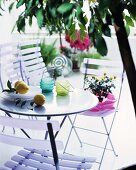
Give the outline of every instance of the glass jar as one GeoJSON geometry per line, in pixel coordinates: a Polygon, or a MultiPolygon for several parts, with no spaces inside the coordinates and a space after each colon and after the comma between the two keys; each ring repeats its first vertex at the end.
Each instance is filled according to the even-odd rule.
{"type": "Polygon", "coordinates": [[[65,96],[69,94],[70,86],[69,82],[66,80],[57,80],[56,83],[56,91],[57,95],[61,96],[65,96]]]}
{"type": "Polygon", "coordinates": [[[55,81],[53,77],[53,73],[52,75],[53,71],[53,69],[49,70],[44,70],[43,73],[40,83],[40,88],[41,88],[43,93],[52,92],[54,88],[55,81]]]}

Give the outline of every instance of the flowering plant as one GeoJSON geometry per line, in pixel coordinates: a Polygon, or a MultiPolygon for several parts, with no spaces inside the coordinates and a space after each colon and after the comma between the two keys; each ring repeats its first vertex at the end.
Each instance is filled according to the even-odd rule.
{"type": "Polygon", "coordinates": [[[88,89],[94,94],[98,97],[99,102],[102,102],[104,99],[105,98],[107,97],[109,93],[112,93],[112,89],[115,88],[114,82],[113,82],[116,78],[114,75],[113,77],[111,76],[109,77],[105,72],[102,77],[99,77],[91,76],[91,78],[90,80],[87,76],[85,79],[85,89],[88,89]]]}
{"type": "Polygon", "coordinates": [[[86,33],[85,37],[83,38],[83,42],[80,38],[80,31],[77,31],[76,34],[77,38],[74,40],[70,39],[70,35],[68,34],[66,34],[65,39],[69,44],[70,42],[70,47],[73,48],[78,49],[82,51],[86,50],[84,49],[88,50],[89,49],[90,41],[88,34],[86,33]]]}

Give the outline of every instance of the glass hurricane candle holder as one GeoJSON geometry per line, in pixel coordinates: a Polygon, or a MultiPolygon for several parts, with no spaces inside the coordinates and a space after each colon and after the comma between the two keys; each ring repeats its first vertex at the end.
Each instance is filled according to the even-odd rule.
{"type": "Polygon", "coordinates": [[[63,79],[61,80],[57,80],[56,83],[56,91],[57,95],[61,96],[65,96],[68,95],[71,90],[70,87],[71,89],[71,83],[70,85],[69,81],[63,79]]]}
{"type": "Polygon", "coordinates": [[[40,88],[41,88],[43,93],[52,92],[53,91],[55,82],[53,77],[52,76],[49,71],[45,70],[43,73],[40,83],[40,88]]]}

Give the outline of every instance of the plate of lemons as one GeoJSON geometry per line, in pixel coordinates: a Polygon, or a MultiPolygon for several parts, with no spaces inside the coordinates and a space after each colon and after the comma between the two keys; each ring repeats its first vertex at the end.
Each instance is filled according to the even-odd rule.
{"type": "Polygon", "coordinates": [[[40,87],[36,86],[28,86],[24,81],[20,80],[19,80],[14,83],[14,87],[13,88],[11,84],[8,80],[7,87],[8,85],[8,89],[2,90],[4,91],[4,95],[10,99],[12,100],[17,99],[28,100],[32,100],[36,94],[41,93],[41,91],[40,87]]]}

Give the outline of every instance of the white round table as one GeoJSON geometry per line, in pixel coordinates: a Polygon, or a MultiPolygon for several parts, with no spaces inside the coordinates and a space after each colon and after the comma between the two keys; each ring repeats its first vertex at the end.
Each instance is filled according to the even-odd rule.
{"type": "Polygon", "coordinates": [[[80,113],[87,110],[92,108],[96,106],[98,102],[98,101],[97,97],[88,91],[85,91],[81,89],[74,89],[74,91],[72,92],[70,92],[68,96],[57,96],[57,95],[54,89],[54,91],[50,93],[45,93],[46,99],[46,103],[42,106],[35,106],[32,111],[30,108],[30,104],[29,102],[22,108],[18,105],[16,105],[14,101],[12,101],[8,100],[3,97],[3,93],[0,94],[0,109],[11,114],[14,114],[28,116],[34,116],[39,117],[37,116],[44,117],[61,116],[65,116],[73,114],[80,113]]]}

